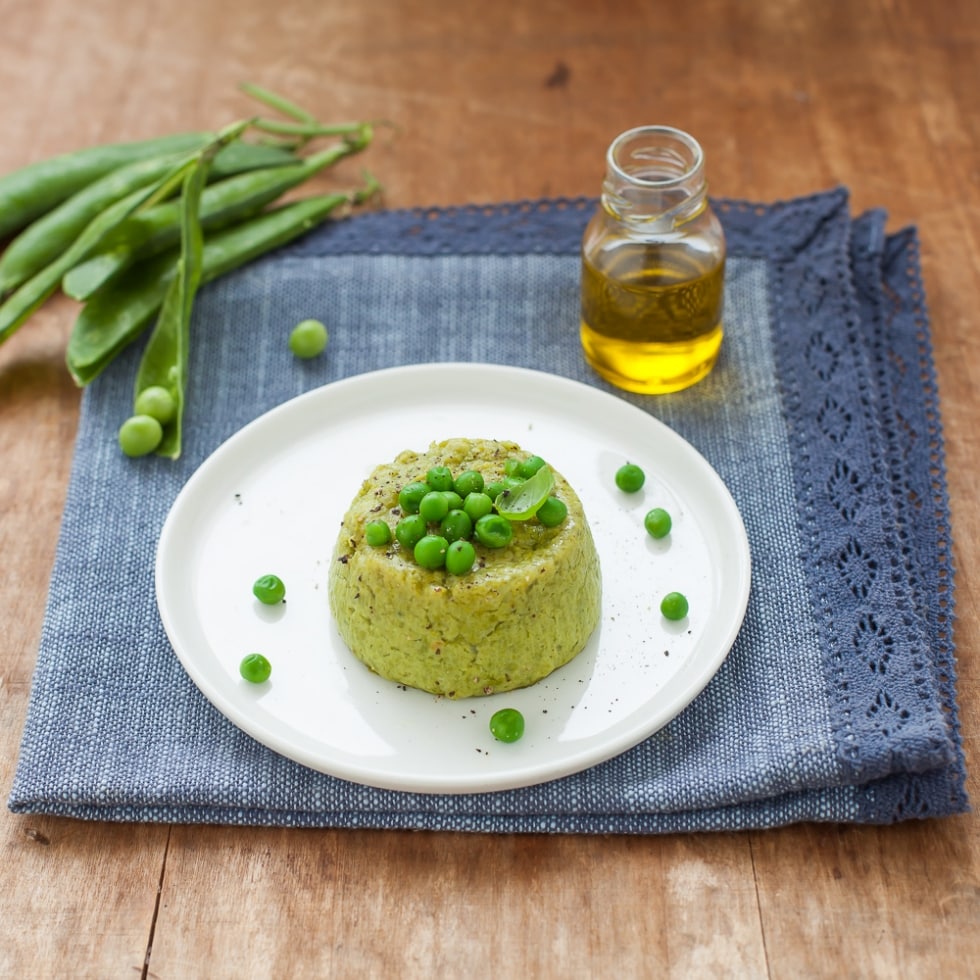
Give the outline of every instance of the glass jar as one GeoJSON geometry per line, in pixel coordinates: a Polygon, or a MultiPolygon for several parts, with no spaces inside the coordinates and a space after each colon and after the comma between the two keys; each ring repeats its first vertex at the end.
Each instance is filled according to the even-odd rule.
{"type": "Polygon", "coordinates": [[[600,204],[584,233],[582,248],[581,310],[580,336],[585,359],[599,374],[620,388],[641,393],[663,393],[687,388],[707,375],[716,361],[722,340],[725,251],[724,232],[708,201],[703,152],[698,142],[685,132],[667,126],[646,126],[624,132],[610,144],[600,204]]]}

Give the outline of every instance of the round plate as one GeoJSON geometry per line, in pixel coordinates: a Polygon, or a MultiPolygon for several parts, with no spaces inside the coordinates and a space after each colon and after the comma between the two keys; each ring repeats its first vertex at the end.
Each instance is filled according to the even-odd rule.
{"type": "Polygon", "coordinates": [[[744,617],[750,585],[750,552],[741,516],[724,484],[703,457],[677,434],[642,410],[587,385],[532,370],[477,364],[437,364],[390,369],[345,379],[300,396],[256,419],[219,447],[182,488],[163,527],[156,562],[157,601],[164,626],[179,659],[202,692],[230,721],[273,750],[313,769],[371,786],[428,793],[482,792],[531,785],[587,768],[638,744],[678,714],[706,685],[726,657],[744,617]],[[431,442],[456,436],[514,441],[549,461],[578,490],[599,551],[603,580],[602,621],[585,650],[567,665],[528,689],[481,698],[452,700],[405,688],[372,674],[347,650],[330,616],[327,594],[328,566],[342,517],[366,475],[405,449],[425,450],[431,442]],[[499,743],[489,734],[489,716],[505,705],[525,714],[526,734],[516,743],[499,743]],[[266,572],[278,574],[288,587],[285,604],[264,607],[251,596],[252,581],[266,572]],[[240,679],[238,663],[249,652],[263,652],[274,666],[270,681],[257,686],[240,679]],[[648,476],[642,491],[630,495],[616,489],[613,474],[625,460],[639,464],[648,476]],[[652,506],[666,507],[674,521],[670,537],[656,542],[644,531],[643,516],[652,506]],[[658,603],[667,591],[684,592],[691,604],[688,618],[676,624],[662,618],[658,603]]]}

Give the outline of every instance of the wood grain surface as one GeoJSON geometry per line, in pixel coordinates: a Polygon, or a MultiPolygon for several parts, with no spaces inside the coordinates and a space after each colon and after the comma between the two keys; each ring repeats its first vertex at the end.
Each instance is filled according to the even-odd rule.
{"type": "MultiPolygon", "coordinates": [[[[968,0],[694,0],[671,2],[404,0],[174,0],[160,5],[106,0],[0,0],[0,172],[84,145],[217,126],[246,111],[237,83],[249,79],[287,93],[325,119],[382,118],[393,121],[368,152],[390,208],[598,193],[604,149],[618,131],[658,121],[689,129],[704,143],[713,195],[770,201],[846,184],[856,211],[885,206],[891,227],[918,225],[942,401],[957,564],[959,690],[972,800],[979,800],[980,655],[980,486],[980,6],[968,0]]],[[[0,974],[4,977],[387,977],[495,975],[546,977],[980,977],[980,823],[975,815],[882,828],[804,826],[754,833],[643,838],[512,836],[112,825],[10,815],[0,814],[0,974]]],[[[0,787],[6,800],[15,767],[73,450],[80,397],[62,363],[76,305],[58,297],[0,350],[0,551],[4,568],[0,619],[0,787]]]]}

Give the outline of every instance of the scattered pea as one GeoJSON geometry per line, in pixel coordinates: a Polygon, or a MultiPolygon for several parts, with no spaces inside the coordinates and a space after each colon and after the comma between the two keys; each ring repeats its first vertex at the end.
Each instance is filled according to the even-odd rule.
{"type": "Polygon", "coordinates": [[[444,491],[453,489],[453,479],[452,474],[449,468],[445,466],[436,466],[429,469],[426,475],[426,481],[432,491],[444,491]]]}
{"type": "Polygon", "coordinates": [[[302,359],[311,359],[321,354],[327,346],[328,338],[328,332],[326,326],[320,321],[313,319],[306,319],[297,324],[291,331],[289,339],[289,346],[294,355],[302,359]]]}
{"type": "Polygon", "coordinates": [[[453,488],[464,500],[471,493],[479,493],[484,490],[485,482],[483,475],[478,471],[472,470],[468,470],[457,476],[454,481],[453,488]]]}
{"type": "Polygon", "coordinates": [[[492,715],[489,724],[490,731],[494,738],[501,742],[510,743],[517,741],[523,736],[525,728],[525,719],[519,710],[511,708],[505,708],[497,711],[492,715]]]}
{"type": "Polygon", "coordinates": [[[159,421],[150,415],[138,414],[127,419],[120,428],[118,435],[119,446],[125,455],[134,458],[146,455],[154,451],[161,443],[163,436],[163,430],[159,421]]]}
{"type": "Polygon", "coordinates": [[[378,519],[370,521],[365,525],[365,539],[369,546],[374,547],[383,547],[389,544],[392,539],[391,529],[386,521],[378,519]]]}
{"type": "Polygon", "coordinates": [[[449,510],[461,509],[463,505],[463,498],[454,490],[449,490],[445,491],[441,491],[447,502],[449,510]]]}
{"type": "Polygon", "coordinates": [[[416,544],[425,535],[427,528],[425,520],[418,514],[410,514],[399,521],[395,528],[395,537],[400,545],[407,550],[414,550],[416,544]]]}
{"type": "Polygon", "coordinates": [[[545,461],[541,456],[533,455],[521,462],[518,468],[516,475],[525,480],[534,475],[541,467],[545,465],[545,461]]]}
{"type": "Polygon", "coordinates": [[[449,513],[449,503],[443,493],[438,491],[430,491],[419,501],[419,514],[426,522],[439,522],[449,513]]]}
{"type": "Polygon", "coordinates": [[[418,513],[420,501],[431,489],[427,483],[418,481],[404,485],[399,493],[398,498],[399,506],[404,514],[414,514],[418,513]]]}
{"type": "Polygon", "coordinates": [[[654,508],[645,515],[644,521],[644,525],[649,535],[655,539],[661,539],[665,537],[670,533],[672,526],[672,520],[670,514],[662,508],[654,508]]]}
{"type": "Polygon", "coordinates": [[[423,536],[415,545],[413,551],[414,559],[421,567],[434,570],[444,567],[449,543],[446,538],[440,535],[427,534],[423,536]]]}
{"type": "Polygon", "coordinates": [[[638,465],[631,463],[627,463],[622,466],[616,471],[615,478],[616,486],[621,490],[627,493],[635,493],[641,489],[645,481],[645,475],[642,469],[638,465]]]}
{"type": "Polygon", "coordinates": [[[473,522],[469,515],[462,509],[454,509],[449,511],[440,524],[440,530],[443,536],[451,543],[458,540],[468,540],[473,534],[473,522]]]}
{"type": "Polygon", "coordinates": [[[285,586],[281,578],[273,574],[267,574],[259,577],[254,583],[252,591],[255,597],[264,604],[273,605],[283,601],[285,597],[285,586]]]}
{"type": "Polygon", "coordinates": [[[662,614],[666,619],[674,621],[682,620],[688,615],[689,607],[688,601],[684,595],[678,592],[670,592],[662,599],[660,607],[662,614]]]}
{"type": "Polygon", "coordinates": [[[476,561],[476,552],[474,547],[467,539],[457,539],[449,544],[445,557],[445,566],[448,573],[455,575],[464,575],[470,571],[476,561]]]}
{"type": "Polygon", "coordinates": [[[241,677],[251,683],[259,684],[268,680],[272,670],[270,662],[263,654],[253,653],[245,656],[240,663],[239,669],[241,677]]]}
{"type": "Polygon", "coordinates": [[[472,492],[467,494],[463,504],[463,509],[474,523],[480,518],[490,513],[493,508],[493,502],[491,498],[487,493],[481,492],[472,492]]]}
{"type": "Polygon", "coordinates": [[[485,486],[485,494],[494,502],[499,494],[505,490],[508,484],[501,480],[495,481],[485,486]]]}
{"type": "Polygon", "coordinates": [[[549,497],[538,509],[536,513],[537,520],[545,527],[555,527],[563,523],[567,516],[568,512],[567,504],[555,497],[549,497]]]}
{"type": "Polygon", "coordinates": [[[139,393],[135,400],[134,406],[136,415],[147,415],[157,420],[161,425],[165,425],[173,419],[176,412],[176,400],[170,390],[162,386],[156,385],[151,385],[139,393]]]}
{"type": "Polygon", "coordinates": [[[477,540],[487,548],[501,548],[510,543],[513,535],[513,529],[510,521],[498,514],[488,514],[477,520],[474,526],[474,534],[477,540]]]}

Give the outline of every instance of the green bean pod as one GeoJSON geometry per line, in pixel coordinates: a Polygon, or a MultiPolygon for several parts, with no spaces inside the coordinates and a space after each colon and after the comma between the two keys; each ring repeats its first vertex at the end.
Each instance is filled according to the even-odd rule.
{"type": "Polygon", "coordinates": [[[180,155],[169,155],[135,162],[119,168],[84,188],[28,226],[8,246],[0,258],[0,296],[20,286],[61,254],[69,244],[83,232],[88,224],[110,205],[167,175],[180,159],[180,155]]]}
{"type": "MultiPolygon", "coordinates": [[[[46,300],[57,288],[66,272],[95,251],[109,233],[139,208],[150,207],[171,195],[180,186],[186,174],[199,160],[207,147],[174,164],[170,171],[154,183],[140,189],[115,202],[93,219],[59,257],[42,269],[20,287],[0,305],[0,344],[13,334],[46,300]]],[[[213,138],[213,143],[224,146],[229,140],[237,139],[248,126],[249,120],[232,125],[213,138]]]]}
{"type": "Polygon", "coordinates": [[[28,165],[0,176],[0,238],[4,238],[24,227],[84,187],[120,167],[139,160],[192,151],[206,145],[211,136],[205,133],[185,133],[133,142],[101,145],[62,154],[28,165]]]}
{"type": "MultiPolygon", "coordinates": [[[[347,156],[365,148],[371,140],[371,130],[366,126],[357,139],[347,140],[288,166],[279,166],[237,175],[210,185],[203,192],[200,204],[200,220],[205,231],[212,231],[240,221],[258,212],[288,191],[347,156]]],[[[107,238],[104,249],[69,271],[62,280],[62,288],[67,295],[84,302],[101,287],[135,262],[151,257],[175,245],[180,237],[182,201],[172,200],[132,216],[107,238]]]]}
{"type": "MultiPolygon", "coordinates": [[[[73,379],[81,386],[91,383],[123,349],[140,335],[160,308],[176,271],[175,253],[166,253],[135,265],[94,294],[82,309],[74,325],[66,350],[66,362],[73,379]]],[[[366,188],[354,194],[336,193],[311,197],[280,206],[243,222],[205,237],[200,283],[210,282],[299,237],[327,219],[336,209],[346,203],[359,203],[374,194],[378,185],[371,180],[366,188]]]]}
{"type": "MultiPolygon", "coordinates": [[[[21,285],[60,255],[97,215],[110,205],[131,193],[156,181],[168,173],[180,158],[178,153],[136,161],[118,168],[83,188],[26,227],[8,246],[0,257],[0,296],[21,285]]],[[[218,175],[248,172],[258,166],[264,166],[268,172],[288,162],[295,163],[297,158],[288,152],[255,145],[236,143],[224,148],[218,156],[226,158],[218,169],[218,175]],[[232,155],[226,155],[226,151],[236,150],[232,155]]]]}
{"type": "Polygon", "coordinates": [[[180,200],[182,210],[180,226],[181,242],[175,273],[166,292],[158,319],[143,353],[135,382],[134,403],[145,389],[160,386],[173,394],[175,409],[173,417],[164,428],[162,441],[156,450],[156,454],[172,458],[178,458],[181,451],[183,415],[186,395],[190,324],[195,294],[200,284],[203,258],[203,234],[200,222],[200,202],[212,155],[205,154],[186,175],[180,200]]]}
{"type": "Polygon", "coordinates": [[[309,123],[317,123],[316,118],[308,111],[291,100],[257,84],[245,82],[239,86],[242,91],[266,105],[297,121],[309,123]]]}
{"type": "Polygon", "coordinates": [[[0,306],[0,344],[10,337],[47,299],[57,288],[67,270],[90,254],[110,231],[136,210],[163,192],[170,193],[175,182],[182,179],[189,162],[174,165],[171,173],[149,186],[136,191],[106,209],[87,225],[79,237],[53,262],[43,268],[15,291],[0,306]]]}

